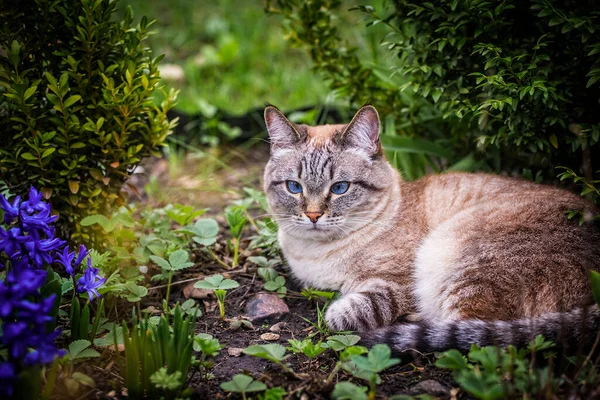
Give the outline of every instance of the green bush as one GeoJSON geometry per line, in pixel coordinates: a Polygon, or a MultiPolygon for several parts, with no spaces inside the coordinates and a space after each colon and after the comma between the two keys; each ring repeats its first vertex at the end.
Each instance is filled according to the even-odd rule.
{"type": "Polygon", "coordinates": [[[58,214],[60,228],[75,241],[90,241],[89,233],[78,224],[85,215],[109,212],[125,202],[120,189],[142,158],[155,152],[171,132],[176,121],[168,121],[166,113],[172,107],[176,92],[163,93],[161,105],[155,106],[152,96],[161,90],[157,65],[161,57],[153,58],[150,50],[143,46],[151,23],[145,17],[135,26],[131,9],[127,9],[122,20],[115,19],[117,1],[113,0],[54,1],[50,0],[16,0],[3,2],[0,12],[0,72],[2,99],[0,109],[2,145],[0,149],[0,178],[14,195],[24,193],[31,185],[39,188],[58,214]]]}
{"type": "MultiPolygon", "coordinates": [[[[335,31],[334,21],[340,2],[335,0],[278,0],[278,11],[286,16],[286,26],[293,41],[307,48],[315,61],[315,67],[329,77],[333,85],[357,105],[369,100],[386,114],[391,114],[398,122],[410,121],[414,133],[432,139],[445,138],[450,147],[462,155],[474,151],[492,167],[544,179],[557,176],[556,166],[565,166],[586,179],[580,183],[590,193],[589,185],[595,177],[591,160],[599,155],[600,115],[597,111],[600,94],[600,34],[598,22],[600,11],[594,1],[531,0],[527,1],[439,0],[427,2],[394,1],[391,10],[362,5],[356,8],[367,16],[368,24],[388,27],[388,33],[381,45],[395,58],[383,79],[381,68],[361,62],[335,31]],[[426,126],[431,121],[438,122],[435,126],[426,126]]],[[[574,178],[570,173],[562,177],[574,178]]]]}

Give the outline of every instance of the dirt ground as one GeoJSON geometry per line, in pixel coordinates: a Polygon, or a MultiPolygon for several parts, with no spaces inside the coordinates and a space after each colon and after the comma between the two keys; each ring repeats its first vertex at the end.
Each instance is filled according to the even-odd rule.
{"type": "MultiPolygon", "coordinates": [[[[327,351],[310,361],[303,354],[291,356],[286,362],[297,373],[296,378],[272,362],[245,355],[230,355],[230,349],[242,349],[254,344],[279,343],[285,346],[289,338],[302,339],[314,334],[313,341],[326,339],[307,320],[315,322],[317,318],[316,304],[301,296],[284,266],[278,268],[278,272],[287,278],[288,293],[283,299],[291,311],[280,319],[253,325],[251,329],[246,328],[232,329],[228,320],[245,317],[247,303],[254,296],[263,291],[263,282],[256,272],[256,266],[246,262],[246,258],[257,253],[242,252],[239,269],[227,271],[198,249],[191,258],[197,264],[175,278],[171,291],[171,303],[186,301],[185,289],[204,277],[219,273],[239,281],[240,287],[229,292],[225,301],[226,321],[219,319],[216,299],[211,295],[196,299],[203,313],[197,322],[196,333],[208,333],[218,339],[222,346],[220,353],[213,361],[212,379],[204,380],[196,373],[188,383],[194,390],[193,399],[242,398],[238,395],[224,392],[219,385],[240,373],[248,374],[272,387],[279,386],[286,390],[288,399],[328,399],[335,384],[342,379],[363,385],[367,384],[342,371],[337,373],[331,383],[325,382],[337,360],[332,351],[327,351]],[[275,329],[280,336],[277,340],[269,342],[261,339],[261,335],[275,329]]],[[[244,186],[260,187],[260,176],[268,158],[268,145],[258,144],[243,152],[234,151],[217,154],[189,154],[176,165],[164,159],[149,160],[132,180],[131,199],[143,205],[160,206],[170,203],[190,204],[200,208],[208,208],[221,224],[225,225],[222,217],[218,217],[224,207],[239,197],[244,186]],[[160,189],[150,195],[153,186],[160,189]]],[[[377,394],[378,400],[399,394],[428,394],[435,398],[467,398],[455,388],[449,371],[436,368],[432,363],[436,358],[431,354],[417,357],[403,356],[400,364],[384,372],[377,394]]],[[[97,387],[85,393],[79,398],[122,398],[126,396],[112,353],[92,365],[84,364],[78,368],[94,378],[97,387]]],[[[166,290],[166,285],[148,281],[150,293],[142,302],[141,309],[160,309],[166,290]]],[[[221,237],[216,248],[227,248],[225,237],[221,237]]],[[[249,244],[242,241],[242,250],[249,244]]],[[[245,237],[252,236],[251,231],[245,237]]]]}

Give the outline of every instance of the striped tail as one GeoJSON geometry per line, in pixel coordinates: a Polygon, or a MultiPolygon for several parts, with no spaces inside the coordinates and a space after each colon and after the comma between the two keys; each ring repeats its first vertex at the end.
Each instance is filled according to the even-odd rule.
{"type": "Polygon", "coordinates": [[[512,344],[518,347],[526,346],[536,336],[540,334],[563,348],[573,348],[590,347],[600,333],[600,309],[595,305],[584,308],[580,308],[567,312],[560,312],[544,314],[538,317],[508,321],[458,320],[441,321],[437,322],[425,321],[410,323],[403,323],[362,333],[361,344],[369,346],[379,343],[388,344],[394,353],[415,350],[419,352],[432,352],[453,349],[468,351],[473,343],[481,347],[492,345],[504,346],[512,344]]]}

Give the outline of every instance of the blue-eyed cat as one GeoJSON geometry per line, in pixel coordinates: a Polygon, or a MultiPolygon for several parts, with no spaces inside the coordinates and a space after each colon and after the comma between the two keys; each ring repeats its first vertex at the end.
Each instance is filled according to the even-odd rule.
{"type": "Polygon", "coordinates": [[[294,276],[305,286],[340,291],[342,297],[331,304],[326,313],[327,323],[332,330],[360,330],[372,342],[386,342],[398,351],[412,348],[431,351],[454,347],[467,350],[472,344],[525,343],[538,333],[556,341],[559,335],[584,339],[600,329],[600,315],[593,303],[588,275],[590,269],[600,269],[600,230],[597,223],[587,222],[581,226],[565,217],[565,210],[578,210],[591,221],[599,211],[583,198],[557,188],[490,174],[451,173],[428,176],[414,182],[405,182],[385,158],[379,138],[380,126],[378,113],[373,106],[362,107],[347,125],[313,126],[292,124],[275,106],[265,108],[265,120],[271,143],[271,156],[264,173],[264,186],[270,208],[279,225],[279,240],[284,255],[294,276]]]}

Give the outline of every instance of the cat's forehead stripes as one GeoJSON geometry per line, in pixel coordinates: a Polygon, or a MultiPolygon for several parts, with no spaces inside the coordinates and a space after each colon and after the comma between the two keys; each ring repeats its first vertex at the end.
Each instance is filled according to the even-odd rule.
{"type": "Polygon", "coordinates": [[[309,190],[318,192],[322,190],[322,185],[333,177],[333,158],[331,152],[326,148],[317,148],[308,150],[302,158],[301,157],[299,168],[299,176],[308,186],[309,190]]]}
{"type": "Polygon", "coordinates": [[[315,148],[325,148],[327,145],[336,134],[343,131],[347,125],[339,124],[336,125],[332,125],[310,126],[307,127],[307,134],[308,140],[311,146],[315,148]]]}

